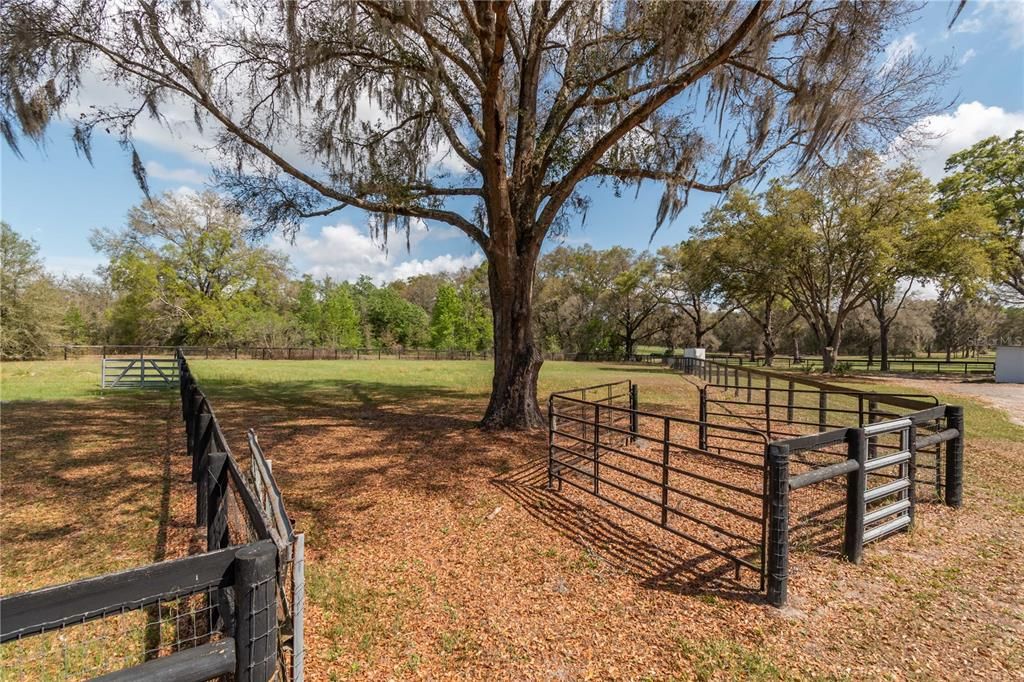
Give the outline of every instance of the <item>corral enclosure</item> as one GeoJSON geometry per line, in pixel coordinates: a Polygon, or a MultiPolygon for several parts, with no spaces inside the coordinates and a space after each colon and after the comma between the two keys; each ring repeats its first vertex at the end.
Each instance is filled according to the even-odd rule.
{"type": "MultiPolygon", "coordinates": [[[[486,434],[472,428],[486,398],[488,362],[292,363],[225,361],[193,362],[230,441],[238,441],[255,426],[308,546],[307,676],[311,679],[408,676],[517,677],[691,678],[718,674],[769,678],[792,674],[895,674],[917,668],[921,675],[941,676],[963,664],[979,646],[993,654],[970,664],[993,677],[1006,677],[1019,665],[1020,538],[1005,530],[1020,522],[1019,487],[1010,473],[1022,462],[1021,431],[977,405],[968,405],[969,444],[965,508],[956,514],[930,504],[910,533],[868,549],[863,567],[852,567],[820,552],[817,546],[798,548],[791,576],[791,602],[800,614],[786,618],[765,607],[746,577],[737,583],[730,562],[581,493],[549,494],[544,434],[486,434]],[[898,648],[882,637],[867,651],[843,638],[851,631],[876,632],[903,632],[898,648]],[[966,609],[978,614],[976,621],[961,622],[954,637],[935,633],[925,623],[957,618],[966,609]]],[[[11,387],[38,400],[4,404],[5,463],[13,440],[24,451],[34,446],[18,426],[49,409],[69,416],[53,427],[69,452],[85,443],[78,432],[92,412],[116,404],[127,415],[119,424],[137,431],[153,420],[153,395],[95,396],[95,366],[91,382],[70,402],[39,401],[37,388],[11,387]]],[[[692,420],[698,416],[698,391],[680,377],[655,367],[548,362],[542,375],[542,393],[627,379],[637,384],[644,408],[692,420]]],[[[47,563],[40,549],[61,538],[19,517],[10,497],[27,493],[6,465],[3,509],[5,592],[12,570],[46,585],[47,563]]],[[[37,450],[36,465],[57,474],[38,479],[36,493],[66,479],[51,445],[37,450]]],[[[50,366],[39,365],[18,381],[45,383],[50,366]]],[[[100,531],[85,527],[72,532],[77,543],[100,531]]],[[[91,445],[91,457],[117,456],[91,445]]],[[[68,561],[76,561],[73,543],[66,545],[68,561]]]]}

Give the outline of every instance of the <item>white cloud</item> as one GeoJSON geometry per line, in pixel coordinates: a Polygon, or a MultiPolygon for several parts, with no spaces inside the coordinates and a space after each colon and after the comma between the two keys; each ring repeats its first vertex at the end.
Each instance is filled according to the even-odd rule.
{"type": "Polygon", "coordinates": [[[480,265],[483,261],[483,254],[478,251],[468,256],[453,256],[449,254],[444,254],[431,259],[423,260],[412,260],[401,263],[394,267],[388,279],[403,279],[422,274],[435,274],[447,272],[455,272],[467,267],[471,268],[480,265]]]}
{"type": "Polygon", "coordinates": [[[445,272],[455,272],[465,267],[475,267],[483,261],[483,255],[478,251],[462,256],[447,253],[433,258],[415,258],[415,253],[423,240],[448,239],[462,233],[452,232],[445,228],[429,230],[422,221],[414,221],[409,237],[409,250],[406,249],[405,234],[394,235],[389,250],[374,242],[366,230],[344,223],[324,227],[317,236],[300,232],[292,243],[278,234],[272,237],[270,246],[287,254],[298,269],[317,278],[329,276],[333,279],[353,281],[361,275],[367,275],[380,283],[422,274],[435,274],[445,272]]]}
{"type": "Polygon", "coordinates": [[[976,56],[977,52],[972,48],[970,48],[964,52],[959,61],[960,66],[965,64],[976,56]]]}
{"type": "Polygon", "coordinates": [[[954,153],[972,145],[980,140],[993,135],[1006,137],[1020,129],[1024,129],[1024,111],[1007,111],[997,106],[987,106],[977,101],[960,104],[953,113],[925,117],[916,125],[925,132],[938,137],[934,144],[911,153],[912,158],[929,178],[936,181],[943,176],[943,170],[946,159],[954,153]]]}
{"type": "Polygon", "coordinates": [[[884,61],[880,69],[883,73],[888,71],[892,68],[900,61],[908,57],[919,48],[915,33],[911,33],[891,42],[886,46],[884,61]]]}
{"type": "Polygon", "coordinates": [[[1019,48],[1024,46],[1024,3],[1019,0],[988,0],[982,4],[992,12],[996,25],[1002,27],[1004,33],[1009,37],[1011,48],[1019,48]]]}
{"type": "Polygon", "coordinates": [[[149,177],[171,181],[192,184],[203,184],[207,178],[200,172],[192,168],[169,168],[157,161],[153,160],[146,163],[146,170],[149,177]]]}
{"type": "Polygon", "coordinates": [[[962,33],[971,34],[978,33],[984,28],[984,21],[979,16],[973,16],[965,19],[961,17],[954,23],[951,29],[951,33],[962,33]]]}

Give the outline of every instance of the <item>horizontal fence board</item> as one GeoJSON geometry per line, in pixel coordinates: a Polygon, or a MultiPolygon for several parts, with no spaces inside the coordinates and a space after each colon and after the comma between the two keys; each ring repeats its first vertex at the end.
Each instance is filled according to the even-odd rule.
{"type": "Polygon", "coordinates": [[[0,642],[74,623],[78,623],[104,616],[112,611],[137,609],[154,602],[191,594],[213,586],[228,587],[233,581],[232,567],[238,547],[229,548],[162,562],[5,597],[0,600],[0,642]]]}
{"type": "Polygon", "coordinates": [[[92,682],[201,682],[236,672],[235,638],[226,638],[219,641],[175,653],[169,656],[158,658],[128,669],[118,671],[94,678],[92,682]]]}

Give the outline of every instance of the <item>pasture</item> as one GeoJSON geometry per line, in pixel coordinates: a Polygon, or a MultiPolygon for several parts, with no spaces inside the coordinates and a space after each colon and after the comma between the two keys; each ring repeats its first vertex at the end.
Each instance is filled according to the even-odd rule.
{"type": "MultiPolygon", "coordinates": [[[[1011,423],[1006,414],[962,397],[949,398],[966,406],[967,435],[965,503],[961,510],[923,504],[913,531],[870,546],[860,567],[799,547],[790,578],[790,608],[770,609],[749,585],[720,570],[721,560],[583,495],[545,491],[546,433],[488,433],[475,428],[491,388],[489,361],[271,361],[195,360],[191,364],[213,402],[230,442],[242,444],[248,428],[256,428],[307,548],[307,679],[389,678],[546,679],[790,679],[1011,677],[1024,668],[1024,484],[1017,473],[1024,464],[1024,429],[1011,423]]],[[[195,539],[175,391],[99,392],[96,359],[2,365],[4,495],[0,501],[2,591],[10,593],[189,552],[195,539]]],[[[696,389],[686,379],[653,366],[547,362],[541,374],[539,394],[622,379],[639,383],[642,405],[680,416],[696,416],[696,389]]]]}

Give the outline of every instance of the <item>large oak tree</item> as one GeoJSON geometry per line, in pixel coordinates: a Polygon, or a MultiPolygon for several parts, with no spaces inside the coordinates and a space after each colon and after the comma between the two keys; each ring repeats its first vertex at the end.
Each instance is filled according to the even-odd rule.
{"type": "Polygon", "coordinates": [[[535,387],[542,358],[530,322],[535,266],[546,236],[566,229],[574,213],[587,207],[578,185],[589,178],[606,178],[615,184],[663,183],[658,223],[677,216],[691,191],[720,192],[777,164],[804,167],[847,146],[891,140],[935,107],[927,94],[939,70],[909,53],[882,63],[886,44],[916,9],[906,3],[790,0],[747,2],[693,2],[614,0],[595,2],[321,0],[307,3],[61,0],[7,0],[0,11],[0,132],[16,146],[19,132],[39,140],[51,120],[67,110],[83,82],[103,74],[136,99],[132,107],[100,107],[77,121],[73,140],[88,155],[90,135],[98,126],[121,136],[143,185],[144,165],[132,147],[132,132],[139,117],[158,117],[169,102],[194,108],[196,124],[212,129],[222,162],[216,179],[264,230],[296,228],[305,218],[353,207],[369,211],[380,237],[416,218],[452,224],[476,242],[487,257],[495,342],[493,388],[484,423],[491,426],[540,426],[535,387]],[[464,167],[464,172],[442,171],[436,162],[445,153],[464,167]],[[375,121],[359,114],[371,104],[384,115],[375,121]]]}

